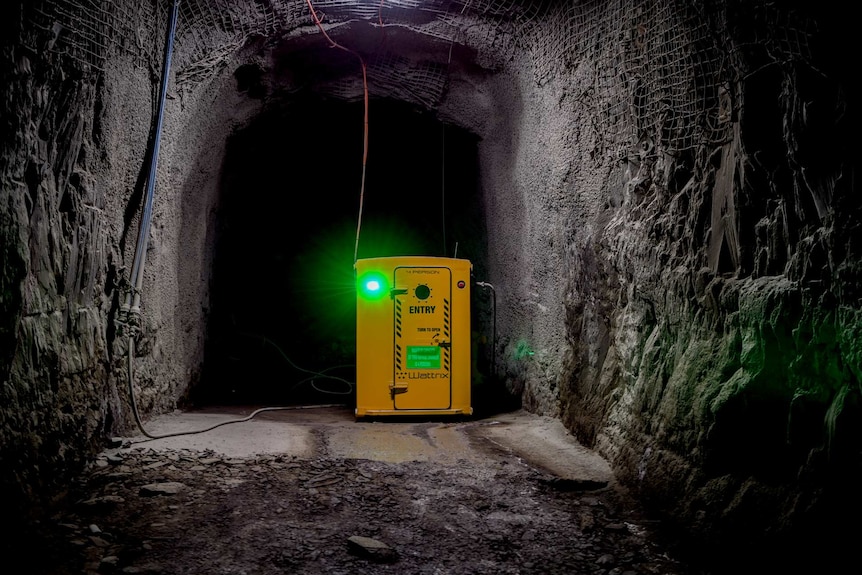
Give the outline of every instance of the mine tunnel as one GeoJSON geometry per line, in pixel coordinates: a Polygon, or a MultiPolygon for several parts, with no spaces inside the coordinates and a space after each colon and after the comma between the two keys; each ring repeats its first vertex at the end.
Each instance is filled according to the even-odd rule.
{"type": "Polygon", "coordinates": [[[3,142],[0,165],[0,484],[5,542],[12,549],[69,497],[69,487],[106,447],[160,415],[212,406],[355,406],[358,320],[354,266],[360,258],[417,256],[470,261],[469,383],[475,416],[517,409],[561,423],[576,440],[607,459],[616,477],[646,509],[685,535],[689,548],[727,559],[747,553],[815,568],[844,556],[858,540],[862,467],[862,315],[857,83],[853,77],[851,17],[829,3],[654,0],[623,2],[527,0],[110,0],[43,0],[3,4],[2,15],[3,142]]]}
{"type": "MultiPolygon", "coordinates": [[[[363,199],[360,241],[356,241],[363,166],[363,103],[313,100],[295,102],[257,117],[228,139],[220,182],[213,267],[212,302],[202,380],[191,396],[195,405],[218,403],[283,404],[306,402],[352,401],[356,338],[353,257],[379,257],[421,254],[444,256],[468,255],[477,270],[484,264],[484,224],[479,204],[476,137],[463,129],[440,122],[424,110],[393,100],[372,100],[373,128],[369,130],[370,160],[364,177],[368,195],[363,199]],[[303,133],[301,139],[285,135],[303,133]]],[[[493,325],[487,319],[474,325],[489,341],[493,336],[493,325]]]]}

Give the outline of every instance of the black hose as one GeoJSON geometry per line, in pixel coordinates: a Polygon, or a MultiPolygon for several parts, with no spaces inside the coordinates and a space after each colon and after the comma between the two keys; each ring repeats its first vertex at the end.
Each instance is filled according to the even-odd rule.
{"type": "MultiPolygon", "coordinates": [[[[130,281],[133,292],[139,290],[143,271],[146,248],[152,214],[154,191],[157,169],[168,84],[179,8],[179,0],[174,0],[167,36],[156,125],[151,163],[148,177],[144,208],[141,218],[139,233],[130,281]]],[[[130,302],[132,308],[137,306],[130,302]]]]}
{"type": "Polygon", "coordinates": [[[496,377],[496,363],[497,343],[496,320],[497,313],[496,292],[494,287],[492,284],[485,282],[476,282],[476,285],[490,289],[492,293],[492,302],[493,306],[492,313],[492,346],[491,369],[492,377],[496,377]]]}

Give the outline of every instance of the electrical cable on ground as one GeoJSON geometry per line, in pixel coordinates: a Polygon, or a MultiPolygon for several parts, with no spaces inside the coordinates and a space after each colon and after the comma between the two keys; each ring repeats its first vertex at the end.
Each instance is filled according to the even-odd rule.
{"type": "MultiPolygon", "coordinates": [[[[139,443],[151,440],[187,435],[204,433],[225,425],[246,422],[263,412],[319,408],[341,407],[341,404],[320,404],[305,406],[287,406],[265,407],[256,410],[248,416],[240,419],[225,421],[203,429],[155,435],[147,431],[142,422],[138,409],[134,391],[133,360],[134,338],[129,336],[128,369],[129,394],[133,415],[137,426],[143,435],[150,439],[136,441],[132,443],[139,443]]],[[[302,368],[293,363],[280,347],[266,337],[250,333],[240,332],[241,335],[259,338],[265,343],[273,346],[286,361],[297,370],[311,375],[293,385],[291,391],[307,381],[311,381],[312,388],[321,393],[336,395],[350,395],[353,391],[354,383],[340,377],[327,375],[325,371],[352,366],[347,365],[330,367],[323,371],[313,371],[302,368]],[[348,391],[335,391],[322,389],[316,385],[314,378],[331,379],[348,384],[348,391]]]]}
{"type": "Polygon", "coordinates": [[[311,381],[311,387],[320,393],[338,395],[348,395],[353,393],[355,383],[339,377],[327,375],[326,372],[336,369],[344,368],[348,367],[355,368],[355,365],[342,365],[327,368],[320,372],[316,373],[299,381],[289,390],[292,391],[307,381],[311,381]],[[316,378],[327,379],[331,379],[345,383],[349,386],[347,391],[338,391],[326,390],[318,387],[315,381],[316,378]]]}
{"type": "Polygon", "coordinates": [[[244,418],[225,421],[203,429],[178,432],[159,435],[153,435],[147,432],[141,427],[142,432],[148,439],[143,440],[131,441],[130,444],[135,444],[142,443],[159,439],[188,435],[201,434],[229,424],[241,423],[249,421],[261,413],[269,411],[277,411],[342,407],[340,404],[319,404],[317,405],[285,406],[273,407],[265,407],[256,410],[244,418]]]}
{"type": "Polygon", "coordinates": [[[360,193],[360,199],[356,235],[354,255],[354,264],[358,258],[358,249],[361,225],[364,197],[368,148],[368,115],[369,101],[367,77],[367,68],[364,60],[359,53],[343,46],[334,41],[326,32],[314,8],[311,0],[306,0],[308,6],[313,20],[320,31],[330,43],[331,47],[340,49],[352,54],[358,58],[361,66],[363,82],[364,102],[364,129],[363,146],[362,173],[360,193]]]}
{"type": "MultiPolygon", "coordinates": [[[[132,365],[133,365],[133,355],[134,337],[129,337],[129,354],[128,371],[129,393],[133,415],[137,426],[143,435],[149,439],[135,441],[131,443],[141,443],[152,440],[204,433],[229,424],[247,422],[263,412],[307,409],[341,407],[341,404],[319,404],[315,405],[264,407],[256,410],[246,417],[222,422],[203,429],[177,432],[158,435],[153,434],[146,430],[139,413],[133,387],[134,381],[132,365]]],[[[310,373],[317,373],[306,370],[301,370],[310,373]]]]}
{"type": "Polygon", "coordinates": [[[346,395],[352,393],[354,383],[340,377],[328,375],[324,372],[342,367],[354,367],[349,365],[330,367],[321,372],[310,370],[297,366],[283,350],[276,343],[262,335],[245,332],[239,332],[239,335],[260,339],[265,344],[271,345],[290,366],[299,371],[312,375],[296,383],[291,389],[292,390],[301,384],[311,380],[313,388],[322,393],[328,393],[340,395],[346,395]],[[348,385],[349,391],[345,392],[336,392],[324,390],[317,388],[313,381],[315,377],[326,379],[330,379],[342,382],[348,385]]]}

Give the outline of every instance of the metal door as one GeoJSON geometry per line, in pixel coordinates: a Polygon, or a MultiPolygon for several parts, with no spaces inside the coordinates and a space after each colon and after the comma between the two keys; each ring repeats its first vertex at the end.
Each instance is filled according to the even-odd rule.
{"type": "Polygon", "coordinates": [[[393,396],[394,408],[400,410],[449,409],[452,403],[452,378],[451,374],[452,358],[452,271],[447,267],[429,267],[397,267],[394,271],[394,361],[393,396]]]}

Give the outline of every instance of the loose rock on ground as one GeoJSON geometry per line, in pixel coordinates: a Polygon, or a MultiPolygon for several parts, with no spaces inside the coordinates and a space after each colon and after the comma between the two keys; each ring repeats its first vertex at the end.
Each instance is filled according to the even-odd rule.
{"type": "Polygon", "coordinates": [[[47,553],[33,559],[22,573],[52,575],[128,573],[163,575],[385,574],[472,575],[583,574],[587,575],[686,574],[685,566],[669,557],[656,538],[655,523],[642,517],[630,500],[616,488],[590,483],[561,482],[510,453],[490,451],[485,463],[463,460],[444,465],[426,461],[390,462],[322,456],[310,458],[273,454],[239,458],[208,451],[112,448],[80,479],[72,505],[43,526],[47,553]]]}

